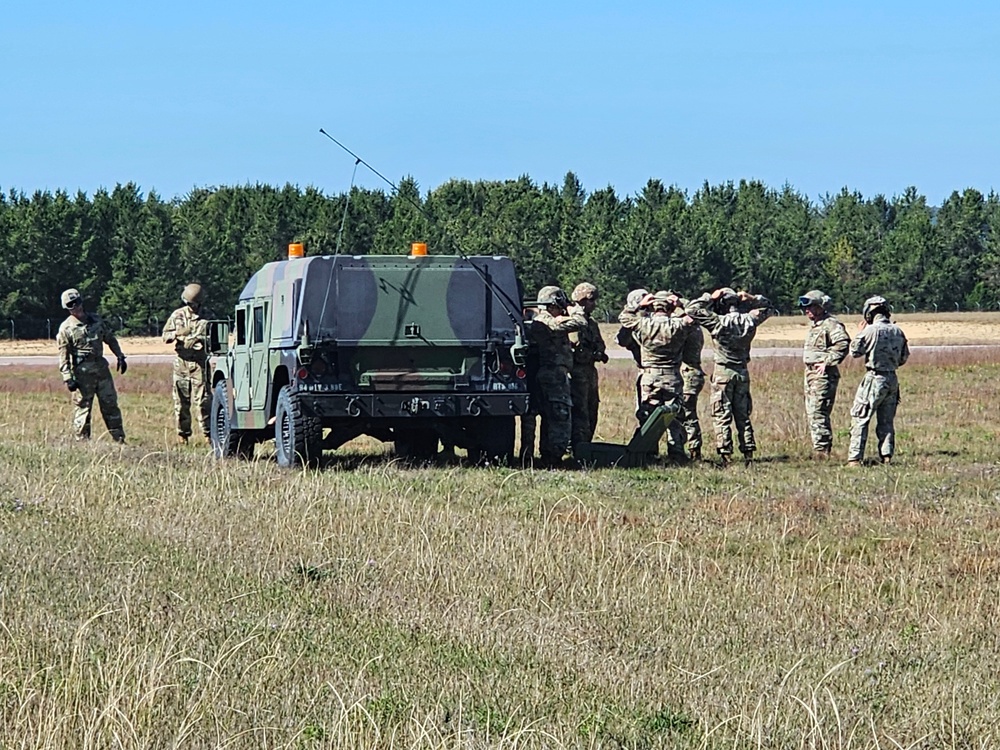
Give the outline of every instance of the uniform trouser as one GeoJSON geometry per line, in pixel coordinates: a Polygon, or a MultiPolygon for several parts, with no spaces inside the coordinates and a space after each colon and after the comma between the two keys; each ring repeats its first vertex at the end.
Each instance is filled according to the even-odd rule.
{"type": "Polygon", "coordinates": [[[716,364],[712,377],[711,411],[716,438],[717,451],[721,454],[733,454],[733,444],[731,425],[735,422],[740,451],[745,454],[757,450],[751,421],[752,407],[749,372],[744,368],[731,368],[716,364]]]}
{"type": "Polygon", "coordinates": [[[174,363],[173,380],[173,402],[178,435],[186,438],[192,435],[192,410],[194,410],[201,431],[204,436],[209,437],[210,402],[211,402],[209,363],[199,363],[177,358],[174,363]]]}
{"type": "Polygon", "coordinates": [[[704,386],[705,380],[704,373],[696,370],[686,371],[682,368],[681,372],[683,383],[682,409],[680,417],[681,424],[686,436],[687,446],[690,451],[700,451],[703,443],[701,427],[698,416],[698,397],[704,386]]]}
{"type": "Polygon", "coordinates": [[[572,407],[570,377],[567,369],[562,367],[541,367],[538,373],[539,411],[541,417],[540,440],[539,450],[542,460],[560,461],[569,448],[571,437],[571,411],[572,407]]]}
{"type": "Polygon", "coordinates": [[[861,461],[865,451],[869,427],[872,417],[877,417],[876,432],[880,457],[889,458],[894,454],[894,419],[900,395],[896,372],[881,372],[867,371],[856,393],[851,412],[852,419],[851,438],[848,459],[852,461],[861,461]]]}
{"type": "Polygon", "coordinates": [[[813,448],[816,452],[830,452],[832,445],[832,437],[831,414],[833,409],[840,379],[839,369],[835,367],[827,367],[822,371],[815,365],[807,365],[804,376],[805,407],[813,448]]]}
{"type": "Polygon", "coordinates": [[[93,402],[96,397],[105,424],[114,441],[123,441],[125,437],[122,415],[118,403],[117,395],[112,374],[104,359],[96,363],[82,363],[78,365],[74,374],[79,389],[72,393],[72,400],[74,404],[73,428],[76,439],[89,439],[91,435],[92,412],[93,402]]]}
{"type": "MultiPolygon", "coordinates": [[[[637,415],[640,427],[658,406],[665,406],[677,415],[681,415],[683,411],[682,401],[683,391],[683,383],[677,367],[645,367],[640,378],[640,406],[637,415]]],[[[682,454],[685,436],[681,421],[676,417],[668,424],[668,454],[682,454]]]]}
{"type": "Polygon", "coordinates": [[[571,378],[571,399],[572,403],[571,422],[571,442],[574,447],[580,443],[592,441],[596,428],[599,410],[599,384],[597,368],[592,365],[578,365],[573,368],[571,378]]]}

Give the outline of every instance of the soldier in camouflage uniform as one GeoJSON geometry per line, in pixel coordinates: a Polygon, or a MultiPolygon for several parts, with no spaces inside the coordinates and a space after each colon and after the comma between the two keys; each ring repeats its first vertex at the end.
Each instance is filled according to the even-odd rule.
{"type": "MultiPolygon", "coordinates": [[[[635,408],[638,415],[641,402],[641,382],[643,365],[641,352],[642,348],[636,339],[631,329],[622,325],[616,334],[615,340],[618,345],[630,352],[638,369],[635,384],[635,408]]],[[[626,299],[626,309],[635,310],[637,315],[643,316],[648,315],[648,309],[638,307],[640,302],[649,294],[648,290],[640,288],[629,292],[626,299]]]]}
{"type": "Polygon", "coordinates": [[[571,333],[570,338],[573,349],[573,365],[571,373],[572,424],[571,433],[571,443],[574,447],[579,443],[592,441],[596,428],[599,410],[599,381],[596,363],[607,363],[609,360],[598,323],[591,317],[598,299],[598,289],[592,284],[583,281],[572,291],[572,298],[582,310],[588,324],[585,329],[571,333]]]}
{"type": "Polygon", "coordinates": [[[210,317],[202,308],[204,292],[199,284],[194,283],[186,285],[181,296],[184,306],[176,310],[168,317],[162,333],[163,342],[174,344],[176,355],[173,366],[173,399],[178,443],[186,444],[192,433],[192,408],[195,409],[200,430],[205,439],[209,440],[210,430],[209,420],[211,399],[208,321],[210,317]]]}
{"type": "Polygon", "coordinates": [[[712,337],[715,350],[715,367],[712,377],[711,409],[716,436],[716,448],[724,464],[729,462],[733,452],[731,425],[735,422],[740,449],[747,464],[752,460],[756,447],[751,419],[752,403],[748,366],[751,344],[758,326],[775,313],[766,297],[742,291],[738,293],[730,288],[721,288],[688,303],[686,313],[706,329],[712,337]]]}
{"type": "Polygon", "coordinates": [[[840,379],[839,364],[846,357],[850,343],[850,337],[843,324],[829,313],[831,299],[820,290],[812,290],[799,297],[798,304],[811,323],[804,347],[803,359],[805,364],[804,385],[806,411],[815,458],[827,459],[831,456],[832,438],[831,416],[840,379]]]}
{"type": "MultiPolygon", "coordinates": [[[[706,376],[701,366],[702,351],[704,347],[704,334],[700,326],[694,325],[690,327],[682,352],[680,371],[683,384],[682,408],[679,418],[686,437],[686,444],[691,460],[701,460],[702,432],[698,415],[698,397],[705,384],[706,376]]],[[[680,304],[674,315],[687,315],[680,304]]],[[[687,304],[683,299],[681,304],[687,304]]]]}
{"type": "Polygon", "coordinates": [[[569,300],[564,291],[557,286],[545,286],[538,293],[538,309],[531,322],[531,338],[538,352],[538,371],[537,375],[539,410],[541,416],[540,451],[542,465],[559,466],[571,442],[571,422],[572,404],[570,375],[574,358],[568,334],[586,329],[589,323],[578,305],[570,307],[569,300]]]}
{"type": "MultiPolygon", "coordinates": [[[[635,309],[626,306],[619,316],[619,321],[624,328],[630,329],[642,349],[641,358],[643,365],[640,383],[641,403],[637,416],[641,426],[657,407],[663,405],[678,413],[682,411],[683,383],[680,373],[680,366],[685,342],[694,324],[692,318],[671,315],[679,304],[679,298],[671,293],[662,291],[652,295],[647,294],[635,309]],[[640,308],[649,308],[652,312],[647,318],[638,314],[640,308]]],[[[680,422],[675,419],[669,425],[668,455],[677,458],[683,458],[684,432],[680,422]]]]}
{"type": "Polygon", "coordinates": [[[92,410],[95,395],[106,426],[113,440],[120,443],[125,441],[123,422],[113,378],[103,352],[103,345],[107,344],[117,359],[116,370],[123,375],[127,369],[126,358],[111,328],[97,315],[85,311],[81,295],[77,289],[66,289],[61,296],[62,307],[71,313],[60,326],[56,338],[63,381],[72,395],[74,406],[73,428],[76,440],[88,440],[91,436],[92,410]]]}
{"type": "Polygon", "coordinates": [[[858,335],[850,345],[851,357],[865,357],[866,373],[859,386],[851,409],[852,423],[848,465],[859,466],[863,458],[870,423],[873,416],[877,416],[876,432],[880,458],[883,463],[889,463],[894,453],[894,419],[900,395],[896,369],[906,363],[909,356],[908,342],[904,333],[890,318],[891,308],[885,297],[875,296],[865,301],[858,335]]]}

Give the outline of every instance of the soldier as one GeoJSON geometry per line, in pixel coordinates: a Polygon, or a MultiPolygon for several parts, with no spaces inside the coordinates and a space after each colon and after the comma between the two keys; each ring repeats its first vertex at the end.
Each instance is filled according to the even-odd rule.
{"type": "MultiPolygon", "coordinates": [[[[630,352],[638,369],[635,384],[635,399],[636,413],[638,414],[641,402],[642,354],[642,348],[636,339],[631,329],[622,325],[616,335],[615,340],[618,345],[630,352]]],[[[648,314],[648,309],[638,307],[640,303],[649,293],[647,289],[639,288],[629,292],[626,299],[626,309],[635,310],[637,315],[643,316],[648,314]]]]}
{"type": "Polygon", "coordinates": [[[840,377],[839,364],[846,357],[850,343],[850,337],[843,324],[829,313],[831,298],[819,290],[812,290],[799,297],[798,304],[812,324],[805,340],[803,360],[805,365],[804,382],[805,404],[815,459],[830,459],[832,442],[831,414],[835,401],[840,377]]]}
{"type": "Polygon", "coordinates": [[[570,378],[573,356],[568,334],[586,329],[589,324],[580,307],[571,306],[564,290],[555,286],[545,286],[538,293],[538,309],[531,323],[531,338],[537,348],[538,358],[537,390],[541,418],[540,453],[543,466],[559,466],[571,442],[571,414],[572,404],[570,378]]]}
{"type": "Polygon", "coordinates": [[[181,299],[185,304],[173,312],[167,319],[162,334],[164,343],[174,343],[176,355],[173,365],[173,398],[178,442],[185,445],[192,434],[192,407],[196,408],[198,423],[202,434],[207,441],[210,435],[209,415],[211,398],[209,348],[208,315],[203,315],[202,307],[204,292],[200,284],[193,283],[187,285],[182,292],[181,299]]]}
{"type": "Polygon", "coordinates": [[[117,359],[116,370],[124,375],[127,369],[126,357],[110,327],[95,313],[86,313],[80,291],[70,288],[61,294],[61,304],[71,315],[60,325],[56,339],[59,351],[60,369],[64,383],[71,393],[74,406],[73,428],[76,440],[88,440],[91,436],[91,422],[93,401],[96,396],[104,422],[113,440],[124,444],[125,434],[113,378],[103,352],[103,345],[107,344],[117,359]]]}
{"type": "MultiPolygon", "coordinates": [[[[692,319],[686,316],[679,317],[672,315],[680,300],[672,293],[661,291],[653,295],[647,294],[636,308],[625,307],[619,316],[619,321],[624,328],[630,329],[642,349],[641,358],[643,365],[640,381],[640,407],[637,414],[640,426],[658,406],[664,405],[678,413],[682,410],[683,382],[680,373],[680,367],[685,340],[694,324],[692,319]],[[652,312],[648,317],[639,316],[639,309],[648,307],[652,312]]],[[[683,458],[684,432],[679,421],[674,419],[669,426],[668,454],[675,458],[683,458]]]]}
{"type": "Polygon", "coordinates": [[[712,337],[715,350],[715,368],[713,372],[711,406],[718,453],[724,465],[730,461],[733,451],[731,424],[735,421],[740,449],[747,464],[751,463],[756,446],[751,420],[752,404],[748,366],[751,344],[758,326],[774,313],[770,303],[765,297],[725,287],[703,295],[687,304],[686,313],[706,329],[712,337]]]}
{"type": "Polygon", "coordinates": [[[599,297],[597,287],[587,281],[577,285],[571,295],[573,300],[581,309],[588,323],[587,328],[570,334],[570,339],[573,346],[573,364],[571,375],[572,414],[571,443],[574,447],[579,443],[592,441],[596,428],[599,410],[599,381],[596,363],[607,363],[609,359],[598,323],[591,317],[599,297]]]}
{"type": "MultiPolygon", "coordinates": [[[[679,417],[685,436],[690,459],[697,461],[701,460],[702,434],[698,413],[698,398],[705,384],[706,376],[701,366],[702,351],[704,346],[704,334],[700,326],[692,325],[689,329],[682,352],[680,370],[683,386],[682,408],[679,417]]],[[[686,315],[682,306],[678,305],[675,315],[686,315]]]]}
{"type": "Polygon", "coordinates": [[[894,453],[894,419],[900,396],[896,370],[906,362],[909,356],[908,342],[902,330],[890,320],[891,307],[883,296],[874,296],[865,301],[858,335],[850,346],[851,357],[864,357],[867,370],[858,388],[851,411],[852,421],[851,438],[848,459],[848,466],[859,466],[863,458],[871,418],[877,415],[876,433],[881,462],[889,464],[894,453]]]}

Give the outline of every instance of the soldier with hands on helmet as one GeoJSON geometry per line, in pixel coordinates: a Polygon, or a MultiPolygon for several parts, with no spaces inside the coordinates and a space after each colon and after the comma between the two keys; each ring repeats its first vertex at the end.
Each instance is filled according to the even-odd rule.
{"type": "Polygon", "coordinates": [[[60,370],[63,381],[71,393],[74,405],[73,428],[76,440],[88,440],[91,436],[92,412],[93,402],[96,397],[105,424],[113,440],[120,443],[125,441],[123,422],[113,378],[102,348],[106,343],[117,359],[116,370],[124,375],[127,369],[126,358],[112,330],[96,313],[86,313],[81,293],[75,287],[64,291],[61,296],[61,306],[70,313],[59,327],[56,339],[59,352],[60,370]]]}
{"type": "MultiPolygon", "coordinates": [[[[685,342],[694,324],[690,317],[672,315],[680,303],[678,296],[669,291],[660,291],[653,294],[648,294],[634,307],[627,304],[618,317],[621,325],[630,330],[641,348],[640,404],[637,415],[640,427],[658,406],[666,406],[679,415],[683,410],[683,383],[680,371],[685,342]],[[640,315],[640,309],[650,310],[649,316],[640,315]]],[[[676,419],[669,423],[668,456],[683,458],[684,432],[680,421],[676,419]]]]}
{"type": "Polygon", "coordinates": [[[574,447],[580,443],[592,441],[596,428],[599,411],[599,380],[596,363],[607,363],[609,359],[599,325],[592,315],[599,297],[597,286],[584,282],[577,285],[572,292],[572,300],[580,307],[588,324],[586,328],[571,333],[570,338],[573,349],[573,365],[571,373],[572,424],[571,429],[571,443],[574,447]]]}
{"type": "Polygon", "coordinates": [[[537,309],[529,329],[532,342],[536,348],[538,357],[537,390],[541,420],[539,448],[542,464],[549,467],[559,466],[571,443],[571,425],[572,401],[570,380],[573,363],[573,352],[569,337],[569,333],[582,331],[588,327],[588,320],[579,306],[571,305],[565,291],[555,285],[542,287],[537,296],[537,309]]]}
{"type": "Polygon", "coordinates": [[[715,366],[712,377],[711,410],[716,437],[717,450],[724,465],[730,461],[733,451],[731,425],[735,422],[739,446],[746,462],[750,463],[757,448],[751,420],[752,404],[748,366],[752,341],[759,325],[768,319],[775,311],[765,297],[723,287],[689,302],[685,308],[688,315],[707,330],[713,339],[715,351],[715,366]]]}
{"type": "Polygon", "coordinates": [[[881,463],[890,463],[894,452],[894,418],[900,398],[900,394],[896,370],[908,361],[909,349],[905,333],[890,319],[891,307],[884,297],[876,295],[866,300],[863,309],[863,319],[859,325],[859,333],[850,346],[850,356],[857,358],[864,357],[866,372],[857,390],[851,410],[852,422],[848,466],[859,466],[864,456],[870,422],[873,417],[877,417],[876,432],[881,463]]]}
{"type": "Polygon", "coordinates": [[[831,418],[840,379],[839,365],[847,355],[850,344],[850,337],[842,323],[830,314],[831,298],[819,290],[811,290],[798,298],[798,305],[811,323],[805,342],[803,358],[805,367],[804,380],[805,405],[815,459],[830,459],[833,438],[831,418]]]}
{"type": "Polygon", "coordinates": [[[185,445],[192,434],[192,409],[196,414],[199,428],[205,439],[209,440],[210,430],[209,420],[211,396],[208,322],[210,318],[202,307],[205,295],[202,286],[197,283],[190,283],[184,289],[180,298],[185,305],[172,312],[166,321],[162,334],[164,343],[173,343],[176,355],[173,365],[173,398],[178,442],[185,445]]]}

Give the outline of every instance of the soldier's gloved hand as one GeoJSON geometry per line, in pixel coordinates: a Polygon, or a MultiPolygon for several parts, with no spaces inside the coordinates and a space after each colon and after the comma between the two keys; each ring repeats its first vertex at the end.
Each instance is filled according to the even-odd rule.
{"type": "Polygon", "coordinates": [[[124,375],[127,370],[127,363],[124,355],[117,358],[116,368],[119,373],[124,375]]]}
{"type": "Polygon", "coordinates": [[[595,361],[603,363],[609,363],[609,357],[606,352],[602,352],[595,355],[595,361]]]}
{"type": "Polygon", "coordinates": [[[65,385],[70,392],[74,392],[78,390],[78,383],[73,379],[65,381],[65,385]]]}

